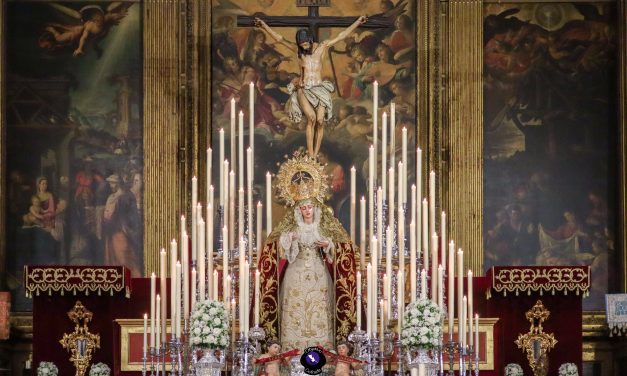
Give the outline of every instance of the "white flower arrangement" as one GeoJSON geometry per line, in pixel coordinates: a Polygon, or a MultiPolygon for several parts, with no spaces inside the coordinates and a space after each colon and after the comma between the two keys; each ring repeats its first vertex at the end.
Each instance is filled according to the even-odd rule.
{"type": "Polygon", "coordinates": [[[442,334],[442,313],[438,306],[430,300],[426,299],[419,299],[408,305],[404,314],[403,319],[402,336],[401,341],[403,346],[411,348],[433,349],[440,345],[442,334]]]}
{"type": "Polygon", "coordinates": [[[205,300],[196,304],[190,316],[190,340],[192,344],[198,347],[218,349],[225,349],[229,343],[229,318],[225,307],[222,302],[213,300],[205,300]]]}
{"type": "Polygon", "coordinates": [[[111,369],[105,364],[100,362],[92,365],[89,372],[89,376],[110,376],[111,372],[111,369]]]}
{"type": "Polygon", "coordinates": [[[58,369],[56,365],[54,363],[50,362],[45,362],[41,361],[37,369],[37,376],[57,376],[58,374],[58,369]]]}
{"type": "Polygon", "coordinates": [[[559,368],[559,376],[578,376],[578,370],[577,366],[573,363],[563,363],[559,368]]]}
{"type": "Polygon", "coordinates": [[[518,364],[514,363],[509,363],[505,368],[505,376],[523,376],[523,371],[522,367],[518,364]]]}

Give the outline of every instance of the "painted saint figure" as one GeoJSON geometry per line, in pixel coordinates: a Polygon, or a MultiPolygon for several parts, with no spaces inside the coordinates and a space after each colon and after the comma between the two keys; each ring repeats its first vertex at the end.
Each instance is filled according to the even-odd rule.
{"type": "Polygon", "coordinates": [[[324,122],[330,120],[332,116],[332,102],[331,93],[336,89],[330,81],[322,79],[322,59],[331,47],[349,36],[361,25],[367,21],[367,16],[360,16],[354,23],[334,38],[317,43],[309,29],[299,29],[296,34],[296,44],[286,40],[279,34],[270,28],[263,20],[256,18],[255,22],[256,26],[261,28],[271,35],[277,42],[282,43],[290,48],[296,47],[301,76],[288,85],[288,91],[291,97],[286,104],[286,111],[292,122],[299,123],[305,115],[307,123],[306,128],[307,150],[310,156],[316,156],[321,146],[324,129],[324,122]]]}

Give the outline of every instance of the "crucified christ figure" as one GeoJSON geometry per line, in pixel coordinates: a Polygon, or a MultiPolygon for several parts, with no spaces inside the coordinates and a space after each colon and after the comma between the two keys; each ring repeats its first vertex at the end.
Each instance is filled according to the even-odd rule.
{"type": "Polygon", "coordinates": [[[312,34],[309,29],[303,28],[298,30],[296,34],[296,43],[286,40],[279,34],[268,26],[263,20],[256,18],[255,25],[265,31],[278,42],[296,50],[300,71],[300,76],[287,86],[290,97],[286,105],[286,110],[291,121],[299,124],[304,114],[307,122],[306,129],[307,150],[310,156],[314,157],[318,154],[322,141],[324,129],[324,122],[332,118],[332,101],[331,94],[335,89],[333,83],[327,80],[322,80],[321,74],[322,70],[322,59],[328,51],[330,47],[343,40],[351,34],[361,25],[367,21],[367,16],[360,16],[355,22],[335,37],[321,42],[315,42],[312,34]]]}

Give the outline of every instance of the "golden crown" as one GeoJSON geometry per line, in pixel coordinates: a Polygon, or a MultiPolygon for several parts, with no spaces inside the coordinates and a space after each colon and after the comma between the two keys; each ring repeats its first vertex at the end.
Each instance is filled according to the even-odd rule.
{"type": "Polygon", "coordinates": [[[315,158],[304,153],[296,155],[282,164],[277,175],[277,180],[278,196],[285,201],[288,206],[292,206],[301,201],[310,199],[315,200],[321,203],[327,198],[328,190],[327,177],[324,171],[324,166],[319,163],[315,158]]]}

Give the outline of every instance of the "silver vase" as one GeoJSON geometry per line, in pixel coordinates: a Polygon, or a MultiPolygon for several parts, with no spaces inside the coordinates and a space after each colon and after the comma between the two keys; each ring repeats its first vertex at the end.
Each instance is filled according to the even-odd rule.
{"type": "Polygon", "coordinates": [[[209,349],[202,349],[203,353],[202,357],[195,363],[196,376],[220,376],[220,372],[224,362],[223,356],[217,357],[215,353],[216,349],[211,348],[209,349]]]}
{"type": "Polygon", "coordinates": [[[435,350],[431,350],[423,348],[409,348],[406,352],[406,358],[407,364],[410,369],[415,369],[424,368],[426,376],[433,376],[437,375],[438,368],[438,360],[436,355],[435,350]]]}

